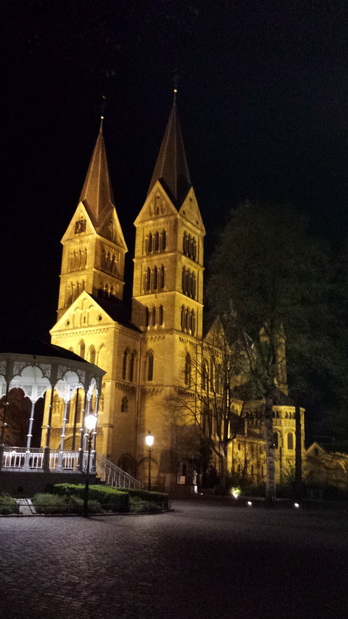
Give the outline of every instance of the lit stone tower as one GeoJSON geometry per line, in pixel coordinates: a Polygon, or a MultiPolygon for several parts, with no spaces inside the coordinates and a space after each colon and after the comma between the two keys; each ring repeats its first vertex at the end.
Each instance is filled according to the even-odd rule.
{"type": "Polygon", "coordinates": [[[133,290],[132,322],[145,333],[142,355],[144,385],[142,392],[141,414],[139,424],[139,445],[143,444],[142,438],[149,430],[155,435],[154,452],[154,475],[157,466],[159,483],[167,488],[178,471],[177,464],[180,459],[175,429],[170,415],[166,410],[165,400],[177,387],[184,385],[185,363],[188,354],[194,359],[197,352],[197,345],[202,339],[203,299],[203,242],[205,231],[188,169],[176,105],[174,101],[145,203],[135,222],[136,232],[133,290]]]}
{"type": "Polygon", "coordinates": [[[122,300],[124,281],[124,260],[127,249],[115,207],[109,173],[101,124],[100,131],[95,146],[77,208],[65,234],[62,239],[63,249],[58,308],[58,320],[80,294],[84,290],[95,296],[112,300],[116,298],[122,300]]]}
{"type": "MultiPolygon", "coordinates": [[[[99,409],[97,443],[97,453],[135,473],[137,403],[138,361],[141,335],[138,329],[132,326],[122,304],[124,280],[124,262],[127,249],[115,207],[114,202],[101,127],[92,156],[77,208],[62,240],[63,251],[57,322],[51,330],[52,343],[70,350],[106,371],[99,400],[99,409]],[[127,350],[127,368],[122,360],[127,350]]],[[[61,417],[59,401],[53,412],[52,446],[59,446],[61,417]]],[[[72,415],[67,424],[66,448],[76,444],[76,432],[72,425],[72,415]]],[[[79,411],[78,423],[82,422],[82,416],[79,411]]]]}

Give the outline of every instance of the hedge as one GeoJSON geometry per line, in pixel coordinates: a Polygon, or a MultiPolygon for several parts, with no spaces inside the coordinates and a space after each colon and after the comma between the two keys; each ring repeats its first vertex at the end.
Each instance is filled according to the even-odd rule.
{"type": "Polygon", "coordinates": [[[16,500],[12,498],[9,496],[0,496],[0,514],[3,515],[14,514],[18,514],[19,512],[19,506],[16,501],[16,500]]]}
{"type": "Polygon", "coordinates": [[[155,491],[150,491],[142,489],[118,488],[115,490],[126,492],[128,493],[130,497],[137,497],[145,501],[150,501],[150,502],[162,505],[168,509],[168,495],[169,494],[155,491]]]}
{"type": "MultiPolygon", "coordinates": [[[[127,492],[118,490],[109,486],[95,485],[89,485],[89,499],[92,501],[98,501],[103,508],[115,512],[129,512],[129,496],[127,492]]],[[[84,498],[85,484],[69,484],[55,484],[51,491],[55,494],[69,496],[76,496],[82,499],[84,498]]]]}
{"type": "MultiPolygon", "coordinates": [[[[83,514],[83,500],[76,496],[70,495],[72,496],[44,493],[38,493],[31,499],[37,513],[46,514],[83,514]]],[[[88,501],[88,513],[93,514],[104,513],[99,503],[93,500],[94,501],[88,501]]]]}

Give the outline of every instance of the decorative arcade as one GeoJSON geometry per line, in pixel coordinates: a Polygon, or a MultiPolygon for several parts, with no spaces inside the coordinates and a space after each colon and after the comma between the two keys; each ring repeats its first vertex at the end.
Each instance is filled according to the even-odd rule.
{"type": "MultiPolygon", "coordinates": [[[[98,405],[102,379],[105,373],[102,369],[80,358],[75,354],[55,346],[43,345],[52,350],[53,355],[36,355],[13,353],[0,353],[0,402],[3,410],[1,432],[0,457],[0,473],[68,473],[83,474],[87,471],[88,441],[88,432],[85,427],[85,418],[92,412],[98,420],[98,405]],[[25,447],[6,444],[6,431],[8,424],[9,395],[13,388],[19,388],[30,401],[30,410],[25,447]],[[52,414],[54,398],[58,396],[64,402],[59,449],[51,449],[52,414]],[[48,422],[42,427],[43,447],[32,447],[33,427],[35,416],[35,406],[40,398],[45,399],[47,412],[43,418],[48,422]],[[73,439],[72,448],[66,450],[65,446],[69,409],[74,407],[73,439]],[[82,415],[78,418],[76,402],[82,401],[82,415]]],[[[92,434],[90,472],[95,474],[98,470],[102,479],[112,486],[135,487],[142,485],[132,477],[96,453],[97,434],[98,430],[97,425],[92,434]]]]}

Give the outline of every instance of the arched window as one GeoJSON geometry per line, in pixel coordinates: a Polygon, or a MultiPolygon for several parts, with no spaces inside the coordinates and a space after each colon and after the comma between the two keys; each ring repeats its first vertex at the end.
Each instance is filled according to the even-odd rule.
{"type": "Polygon", "coordinates": [[[163,228],[161,238],[161,248],[163,252],[166,248],[166,232],[163,228]]]}
{"type": "Polygon", "coordinates": [[[147,248],[147,253],[151,253],[153,248],[153,240],[152,233],[150,232],[148,237],[147,248]]]}
{"type": "Polygon", "coordinates": [[[181,308],[181,329],[184,330],[185,328],[185,309],[183,305],[181,308]]]}
{"type": "Polygon", "coordinates": [[[136,367],[136,358],[137,354],[136,351],[133,351],[130,357],[129,370],[129,381],[133,382],[135,377],[136,367]]]}
{"type": "Polygon", "coordinates": [[[189,328],[189,316],[190,316],[188,308],[186,308],[185,313],[185,330],[187,331],[189,328]]]}
{"type": "Polygon", "coordinates": [[[146,270],[145,287],[146,291],[150,291],[151,287],[151,270],[149,266],[146,270]]]}
{"type": "Polygon", "coordinates": [[[186,254],[186,241],[187,237],[186,232],[184,232],[183,237],[183,253],[186,254]]]}
{"type": "Polygon", "coordinates": [[[187,268],[183,267],[182,272],[182,290],[183,294],[186,294],[186,288],[185,290],[186,280],[186,269],[187,268]]]}
{"type": "Polygon", "coordinates": [[[153,270],[153,289],[156,290],[157,290],[158,286],[158,270],[156,265],[153,270]]]}
{"type": "Polygon", "coordinates": [[[193,336],[195,333],[196,320],[195,319],[195,313],[193,309],[191,312],[191,332],[193,336]]]}
{"type": "Polygon", "coordinates": [[[159,310],[159,325],[163,325],[164,319],[164,310],[163,305],[160,305],[159,310]]]}
{"type": "Polygon", "coordinates": [[[152,311],[152,326],[155,326],[156,324],[156,308],[157,307],[153,306],[152,311]]]}
{"type": "Polygon", "coordinates": [[[191,385],[191,358],[189,353],[186,354],[185,363],[185,386],[186,384],[189,388],[191,385]]]}
{"type": "Polygon", "coordinates": [[[155,234],[155,251],[159,251],[160,247],[160,238],[158,230],[155,234]]]}
{"type": "Polygon", "coordinates": [[[125,395],[122,399],[121,404],[121,412],[123,413],[127,413],[128,411],[128,399],[125,395]]]}
{"type": "Polygon", "coordinates": [[[206,391],[208,390],[208,366],[207,361],[203,361],[202,370],[202,378],[201,382],[202,384],[202,389],[206,391]]]}
{"type": "Polygon", "coordinates": [[[83,358],[85,358],[85,344],[83,340],[81,340],[79,346],[79,356],[83,358]]]}
{"type": "Polygon", "coordinates": [[[293,450],[294,448],[294,440],[293,433],[288,433],[287,438],[287,444],[288,450],[293,450]]]}
{"type": "Polygon", "coordinates": [[[192,298],[196,299],[196,276],[193,272],[192,277],[192,298]]]}
{"type": "Polygon", "coordinates": [[[162,289],[164,288],[165,282],[165,272],[164,265],[162,265],[160,271],[160,277],[159,288],[162,289]]]}
{"type": "Polygon", "coordinates": [[[150,311],[148,307],[146,307],[145,310],[145,326],[148,327],[150,323],[150,311]]]}
{"type": "Polygon", "coordinates": [[[154,356],[152,352],[150,351],[149,350],[147,357],[147,366],[146,377],[147,381],[151,381],[153,380],[154,372],[154,356]]]}
{"type": "Polygon", "coordinates": [[[124,352],[123,356],[122,369],[122,379],[125,380],[126,380],[127,374],[127,366],[128,354],[128,350],[127,348],[124,352]]]}
{"type": "Polygon", "coordinates": [[[89,352],[89,362],[93,364],[95,364],[96,356],[96,351],[94,346],[91,346],[89,352]]]}

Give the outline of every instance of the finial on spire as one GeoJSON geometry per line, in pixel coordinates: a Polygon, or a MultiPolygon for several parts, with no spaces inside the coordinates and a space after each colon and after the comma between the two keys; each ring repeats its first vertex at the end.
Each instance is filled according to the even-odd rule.
{"type": "Polygon", "coordinates": [[[180,78],[180,77],[177,73],[177,69],[174,70],[176,71],[173,78],[173,87],[174,101],[173,99],[174,105],[176,102],[176,98],[178,90],[178,82],[180,78]]]}
{"type": "Polygon", "coordinates": [[[102,98],[100,106],[100,132],[102,132],[103,128],[103,123],[105,116],[106,100],[106,96],[102,95],[102,98]]]}

